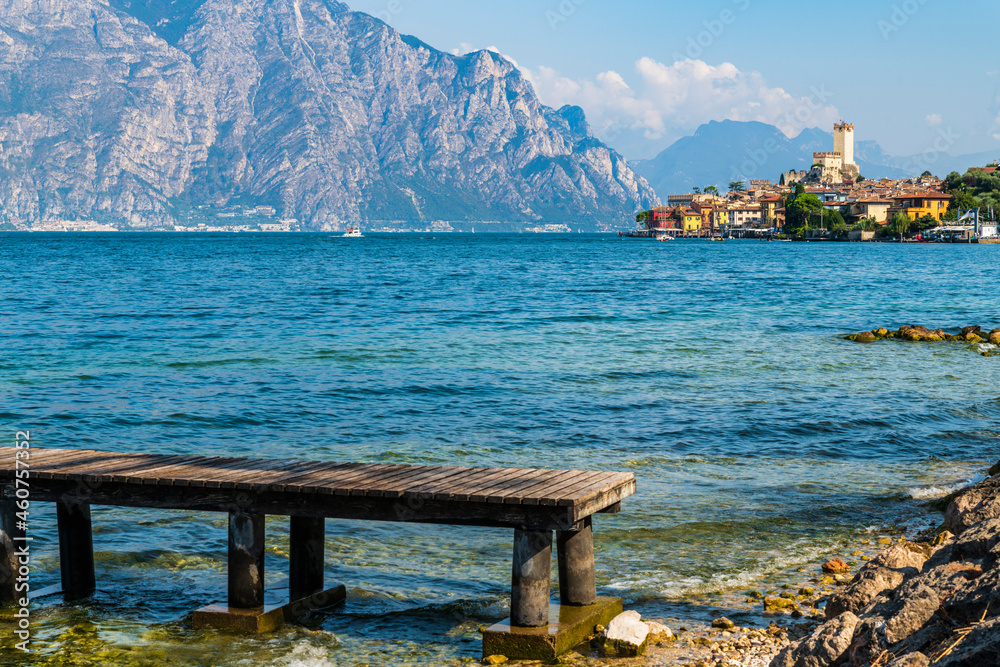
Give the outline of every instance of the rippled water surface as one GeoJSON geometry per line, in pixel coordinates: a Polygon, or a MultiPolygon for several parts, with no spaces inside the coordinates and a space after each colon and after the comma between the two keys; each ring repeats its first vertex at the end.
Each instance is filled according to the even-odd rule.
{"type": "MultiPolygon", "coordinates": [[[[747,587],[779,567],[795,566],[847,542],[866,528],[926,516],[923,500],[984,470],[1000,450],[1000,361],[962,344],[849,343],[841,335],[882,325],[999,326],[1000,246],[674,242],[662,243],[583,235],[399,235],[350,239],[321,235],[2,235],[0,240],[3,328],[0,332],[0,426],[12,442],[15,430],[31,429],[34,446],[427,464],[634,470],[640,490],[619,515],[596,518],[599,588],[648,615],[697,613],[683,604],[689,596],[747,587]]],[[[34,660],[39,664],[320,665],[445,664],[480,655],[477,627],[507,615],[511,534],[502,530],[327,521],[327,581],[346,583],[350,596],[344,609],[262,639],[242,639],[190,629],[189,611],[225,598],[226,523],[222,515],[95,507],[94,515],[99,591],[93,599],[71,605],[51,596],[34,608],[34,660]]],[[[36,585],[58,581],[54,509],[38,504],[32,517],[36,585]]],[[[287,521],[269,518],[268,581],[278,582],[287,568],[287,521]]],[[[4,636],[0,664],[19,664],[4,636]]]]}

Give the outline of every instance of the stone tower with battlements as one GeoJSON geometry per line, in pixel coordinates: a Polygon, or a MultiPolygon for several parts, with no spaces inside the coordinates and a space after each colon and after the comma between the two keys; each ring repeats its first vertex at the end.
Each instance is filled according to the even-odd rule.
{"type": "Polygon", "coordinates": [[[847,169],[852,166],[856,166],[854,162],[854,125],[846,123],[842,122],[834,125],[834,152],[840,154],[843,164],[843,168],[847,169]]]}

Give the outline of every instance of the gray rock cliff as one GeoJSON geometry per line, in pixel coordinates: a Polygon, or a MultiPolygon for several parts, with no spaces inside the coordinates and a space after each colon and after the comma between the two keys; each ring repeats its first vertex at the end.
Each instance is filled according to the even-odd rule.
{"type": "Polygon", "coordinates": [[[282,217],[296,217],[315,229],[338,229],[356,221],[504,220],[628,224],[635,211],[658,203],[652,189],[613,151],[592,137],[582,111],[572,106],[557,111],[542,105],[521,73],[503,57],[485,50],[455,58],[332,0],[0,0],[0,204],[14,220],[92,218],[125,221],[136,227],[169,224],[178,209],[191,205],[273,205],[282,217]]]}

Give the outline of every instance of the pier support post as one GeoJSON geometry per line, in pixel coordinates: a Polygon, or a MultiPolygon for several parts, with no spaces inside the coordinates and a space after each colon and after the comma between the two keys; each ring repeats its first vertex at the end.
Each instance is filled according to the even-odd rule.
{"type": "Polygon", "coordinates": [[[324,578],[325,520],[320,518],[293,516],[290,519],[290,532],[289,595],[291,601],[303,599],[323,590],[324,578]]]}
{"type": "Polygon", "coordinates": [[[25,595],[16,591],[18,573],[20,565],[16,550],[26,544],[19,539],[25,537],[25,531],[17,528],[16,509],[16,503],[13,486],[6,489],[0,487],[0,608],[11,608],[19,606],[19,600],[25,595]]]}
{"type": "Polygon", "coordinates": [[[245,609],[263,607],[264,601],[265,516],[261,514],[232,511],[229,515],[228,584],[228,603],[230,607],[245,609]]]}
{"type": "Polygon", "coordinates": [[[511,625],[515,627],[539,627],[548,625],[549,618],[552,536],[552,531],[537,531],[516,529],[514,534],[511,601],[511,625]]]}
{"type": "Polygon", "coordinates": [[[557,546],[560,597],[562,605],[575,606],[586,606],[594,604],[597,600],[592,522],[591,516],[583,521],[583,528],[578,531],[557,531],[557,546]]]}
{"type": "Polygon", "coordinates": [[[61,579],[64,594],[70,597],[84,597],[94,592],[96,586],[90,505],[85,503],[68,503],[56,502],[59,543],[61,579]]]}

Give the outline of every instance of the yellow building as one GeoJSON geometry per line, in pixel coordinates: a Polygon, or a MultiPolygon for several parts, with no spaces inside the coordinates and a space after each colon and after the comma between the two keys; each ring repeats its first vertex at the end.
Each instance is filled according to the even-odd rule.
{"type": "Polygon", "coordinates": [[[763,224],[769,227],[773,227],[777,218],[777,209],[783,206],[783,201],[781,196],[774,196],[758,200],[761,207],[761,220],[763,224]]]}
{"type": "Polygon", "coordinates": [[[893,197],[894,205],[887,213],[888,220],[898,211],[903,211],[913,220],[929,215],[940,221],[949,209],[951,195],[938,192],[917,192],[893,197]]]}
{"type": "Polygon", "coordinates": [[[682,228],[685,233],[699,232],[702,228],[702,217],[700,213],[691,209],[683,208],[679,208],[678,211],[682,218],[682,228]]]}

